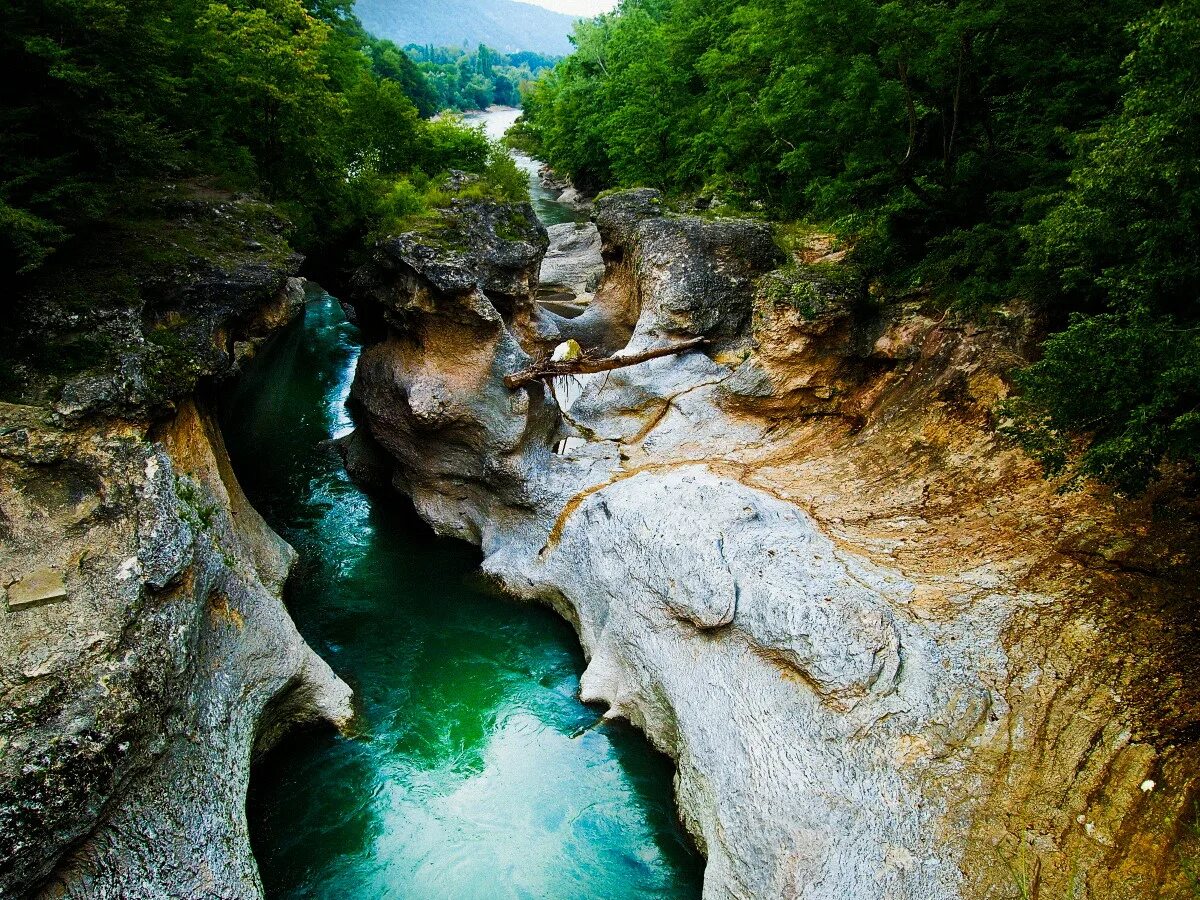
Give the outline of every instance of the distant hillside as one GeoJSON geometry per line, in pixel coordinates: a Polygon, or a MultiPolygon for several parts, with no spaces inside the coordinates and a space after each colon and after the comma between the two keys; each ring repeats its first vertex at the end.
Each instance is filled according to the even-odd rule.
{"type": "Polygon", "coordinates": [[[367,29],[379,37],[387,38],[403,46],[412,43],[454,47],[466,44],[472,48],[482,43],[502,52],[529,50],[560,55],[571,52],[567,37],[574,21],[572,17],[529,4],[510,0],[357,0],[355,11],[367,29]]]}

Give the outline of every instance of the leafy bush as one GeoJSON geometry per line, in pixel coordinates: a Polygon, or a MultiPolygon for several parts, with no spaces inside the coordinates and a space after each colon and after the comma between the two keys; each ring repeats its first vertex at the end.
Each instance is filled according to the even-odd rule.
{"type": "Polygon", "coordinates": [[[488,163],[484,174],[493,198],[501,201],[514,202],[529,201],[529,177],[516,163],[509,153],[499,146],[494,146],[490,151],[488,163]]]}
{"type": "MultiPolygon", "coordinates": [[[[491,147],[484,171],[480,175],[452,176],[447,171],[430,178],[418,169],[406,177],[389,182],[376,178],[363,179],[365,189],[374,193],[375,199],[371,211],[364,217],[373,224],[368,240],[372,241],[421,227],[423,221],[439,210],[451,207],[455,201],[486,201],[517,202],[529,200],[528,179],[504,149],[497,145],[491,147]]],[[[470,139],[474,140],[476,132],[470,131],[470,139]]]]}
{"type": "Polygon", "coordinates": [[[1173,318],[1126,317],[1106,314],[1075,317],[1067,329],[1047,339],[1044,359],[1017,375],[1023,393],[1007,410],[1018,419],[1011,431],[1053,474],[1060,474],[1072,465],[1075,475],[1091,475],[1132,492],[1140,491],[1156,476],[1161,459],[1200,464],[1200,329],[1181,329],[1173,318]],[[1088,434],[1081,451],[1076,453],[1080,433],[1088,434]]]}
{"type": "Polygon", "coordinates": [[[381,216],[395,220],[401,220],[424,213],[429,209],[425,192],[420,190],[407,178],[400,178],[381,200],[379,212],[381,216]]]}
{"type": "Polygon", "coordinates": [[[487,165],[491,151],[491,146],[482,127],[465,127],[457,117],[446,115],[425,123],[414,162],[416,167],[427,173],[444,172],[454,168],[473,173],[482,173],[487,165]]]}

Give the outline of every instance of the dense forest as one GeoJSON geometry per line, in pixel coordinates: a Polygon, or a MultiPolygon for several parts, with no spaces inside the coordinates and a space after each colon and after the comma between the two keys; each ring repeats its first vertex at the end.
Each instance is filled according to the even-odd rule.
{"type": "Polygon", "coordinates": [[[502,54],[481,43],[474,52],[459,48],[441,48],[430,45],[409,44],[403,49],[416,62],[430,87],[438,108],[444,110],[461,110],[484,109],[494,104],[516,106],[521,103],[521,90],[543,71],[552,67],[558,59],[531,51],[502,54]]]}
{"type": "Polygon", "coordinates": [[[1036,0],[837,0],[625,0],[616,12],[576,26],[576,52],[526,91],[523,136],[545,160],[587,189],[647,185],[711,197],[726,207],[817,224],[841,236],[885,297],[926,296],[978,316],[1017,297],[1039,304],[1053,332],[1039,361],[1018,377],[1024,393],[1011,406],[1017,436],[1056,473],[1068,467],[1136,491],[1154,477],[1164,459],[1195,465],[1200,456],[1200,0],[1067,0],[1053,5],[1036,0]]]}
{"type": "Polygon", "coordinates": [[[490,147],[482,132],[443,119],[426,120],[441,104],[418,66],[398,46],[369,36],[351,13],[348,0],[12,0],[4,4],[0,50],[0,264],[9,275],[35,272],[52,253],[66,253],[72,238],[108,224],[172,180],[202,181],[212,189],[261,193],[293,221],[293,243],[309,253],[355,245],[371,232],[392,229],[430,204],[447,201],[437,177],[452,167],[485,175],[474,189],[508,197],[524,196],[525,180],[506,154],[490,147]]]}

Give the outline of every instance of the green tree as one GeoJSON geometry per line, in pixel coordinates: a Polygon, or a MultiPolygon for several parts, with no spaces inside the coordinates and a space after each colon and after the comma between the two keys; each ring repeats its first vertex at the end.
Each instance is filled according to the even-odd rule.
{"type": "Polygon", "coordinates": [[[170,21],[154,0],[10,0],[0,7],[0,264],[9,273],[34,268],[75,231],[102,217],[133,180],[171,167],[180,161],[181,137],[170,125],[185,104],[179,70],[171,66],[179,54],[170,21]]]}
{"type": "Polygon", "coordinates": [[[0,260],[10,273],[30,272],[75,236],[132,207],[165,179],[198,179],[236,190],[261,190],[286,210],[297,225],[294,240],[308,252],[347,252],[372,229],[369,222],[395,176],[431,164],[435,173],[455,166],[484,172],[488,149],[482,136],[448,123],[425,127],[414,102],[431,114],[437,107],[432,89],[415,63],[392,44],[371,38],[352,15],[348,0],[8,0],[0,5],[0,260]]]}
{"type": "Polygon", "coordinates": [[[197,73],[207,94],[221,100],[210,107],[223,137],[238,146],[249,147],[272,197],[280,198],[313,186],[312,181],[333,175],[329,168],[336,165],[328,147],[304,138],[308,134],[325,131],[344,111],[344,98],[326,89],[329,76],[322,68],[322,54],[334,31],[293,0],[265,0],[243,6],[212,2],[198,20],[202,45],[197,73]]]}
{"type": "Polygon", "coordinates": [[[416,107],[423,118],[429,118],[441,109],[437,92],[429,82],[420,68],[407,53],[391,41],[367,37],[374,75],[381,80],[397,82],[401,85],[405,93],[416,107]]]}
{"type": "Polygon", "coordinates": [[[1039,225],[1030,229],[1031,267],[1046,295],[1079,312],[1065,330],[1046,341],[1044,358],[1019,376],[1023,394],[1012,410],[1019,416],[1018,436],[1056,472],[1073,463],[1076,470],[1136,491],[1148,484],[1163,459],[1194,465],[1200,461],[1200,32],[1200,0],[1172,0],[1132,28],[1139,45],[1127,64],[1124,79],[1126,94],[1119,112],[1081,142],[1086,152],[1060,201],[1039,225]],[[1082,454],[1076,458],[1074,434],[1088,434],[1082,454]]]}
{"type": "Polygon", "coordinates": [[[648,183],[678,191],[714,189],[735,202],[764,204],[777,215],[827,220],[856,241],[861,260],[899,287],[920,283],[969,302],[1005,295],[1023,252],[1022,226],[1033,222],[1070,173],[1070,135],[1108,113],[1117,100],[1119,64],[1132,46],[1123,28],[1150,0],[1118,0],[1098,6],[1086,0],[1067,0],[1051,8],[1038,0],[840,0],[835,4],[816,0],[625,0],[618,12],[577,26],[576,52],[526,95],[527,119],[549,162],[592,188],[648,183]]]}
{"type": "Polygon", "coordinates": [[[353,89],[346,94],[347,110],[344,141],[353,155],[352,169],[356,171],[366,168],[378,172],[394,173],[405,172],[414,165],[420,146],[419,112],[407,95],[401,83],[389,80],[379,81],[364,76],[353,89]]]}

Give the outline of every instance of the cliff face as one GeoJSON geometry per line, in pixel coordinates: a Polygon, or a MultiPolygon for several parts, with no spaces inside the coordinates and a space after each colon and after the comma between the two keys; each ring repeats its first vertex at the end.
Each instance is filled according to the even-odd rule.
{"type": "MultiPolygon", "coordinates": [[[[486,569],[514,593],[551,603],[575,624],[589,659],[582,694],[636,723],[678,763],[677,794],[683,818],[709,858],[704,889],[708,897],[1187,897],[1187,834],[1196,787],[1194,647],[1188,622],[1197,546],[1195,506],[1170,492],[1133,504],[1092,492],[1058,495],[1025,458],[998,439],[992,411],[1029,342],[1019,310],[1005,311],[995,325],[957,325],[916,305],[875,308],[854,274],[819,250],[785,261],[762,225],[670,215],[654,191],[606,197],[596,207],[608,273],[585,314],[563,320],[526,297],[496,294],[461,252],[451,279],[433,263],[451,258],[417,235],[385,247],[358,278],[357,310],[386,323],[361,359],[354,392],[367,425],[342,448],[353,473],[406,491],[435,528],[482,544],[486,569]],[[708,350],[580,379],[568,413],[540,386],[510,393],[500,381],[556,339],[634,351],[697,335],[710,339],[708,350]],[[551,450],[564,437],[578,438],[562,456],[551,450]]],[[[544,238],[535,227],[489,235],[487,258],[505,261],[507,283],[532,282],[544,238]]]]}
{"type": "Polygon", "coordinates": [[[6,848],[0,872],[2,896],[247,897],[262,894],[247,838],[244,804],[251,756],[293,721],[349,719],[349,690],[302,641],[279,598],[295,554],[249,506],[230,468],[221,437],[203,397],[207,383],[230,375],[264,338],[299,311],[304,297],[296,266],[265,207],[248,201],[192,199],[168,206],[164,217],[119,228],[124,247],[86,247],[94,268],[62,265],[29,287],[29,302],[8,325],[6,398],[0,405],[0,567],[7,600],[0,614],[0,840],[6,848]]]}

